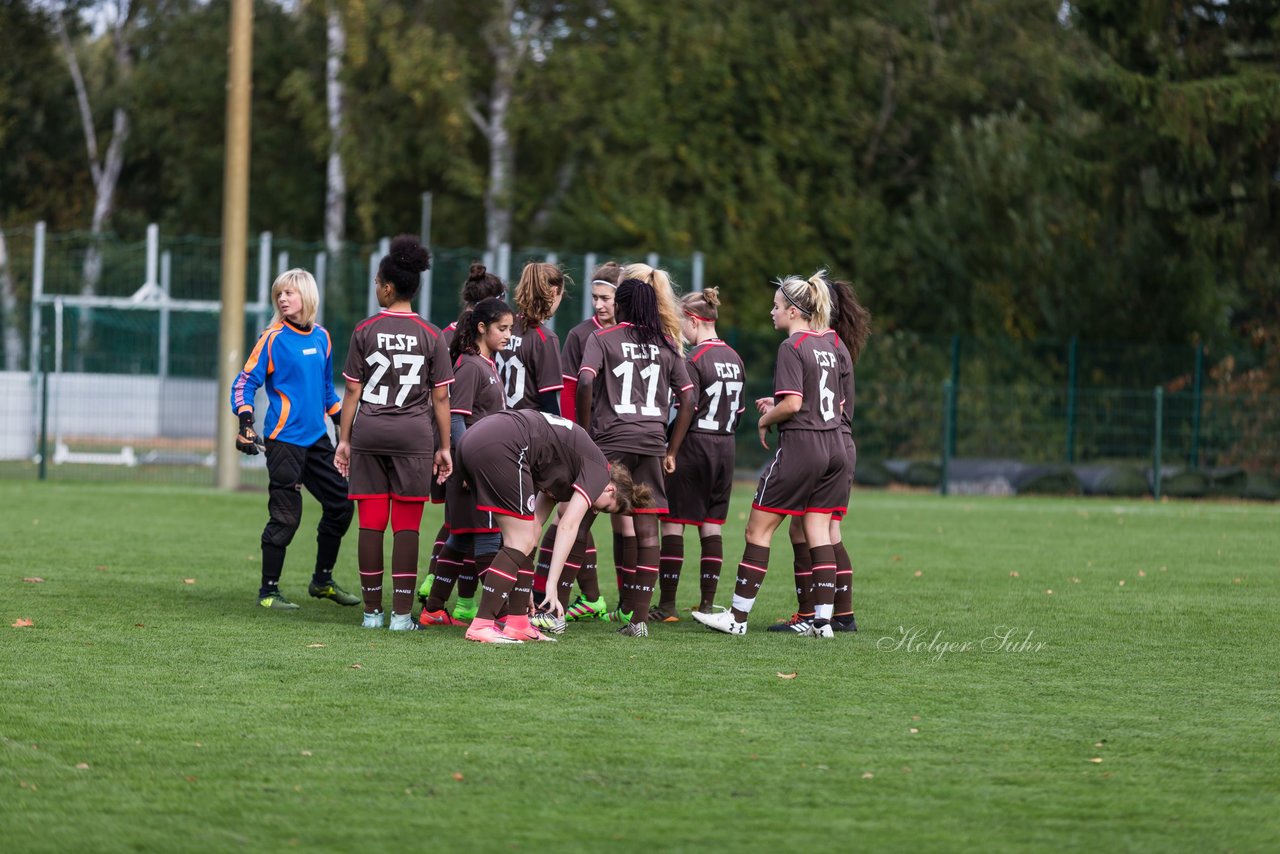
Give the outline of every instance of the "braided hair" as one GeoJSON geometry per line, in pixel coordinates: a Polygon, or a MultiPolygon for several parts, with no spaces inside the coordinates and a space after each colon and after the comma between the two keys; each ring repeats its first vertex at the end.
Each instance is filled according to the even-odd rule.
{"type": "Polygon", "coordinates": [[[639,343],[654,344],[666,347],[674,352],[679,353],[670,336],[666,334],[659,311],[657,295],[652,285],[639,279],[629,278],[623,280],[619,286],[615,298],[618,319],[630,324],[630,336],[639,343]]]}

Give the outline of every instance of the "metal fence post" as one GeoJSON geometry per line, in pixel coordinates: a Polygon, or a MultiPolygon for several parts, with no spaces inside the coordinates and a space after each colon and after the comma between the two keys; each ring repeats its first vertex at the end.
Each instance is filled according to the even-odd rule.
{"type": "Polygon", "coordinates": [[[590,252],[585,255],[583,280],[584,284],[582,291],[581,301],[582,319],[585,320],[593,315],[592,285],[592,276],[597,266],[597,253],[590,252]]]}
{"type": "Polygon", "coordinates": [[[172,260],[171,250],[165,250],[160,255],[159,263],[160,267],[160,276],[159,286],[162,292],[161,300],[161,307],[159,313],[158,374],[162,380],[168,376],[169,370],[170,337],[171,327],[171,311],[169,305],[172,294],[171,288],[172,260]]]}
{"type": "MultiPolygon", "coordinates": [[[[430,264],[427,270],[421,274],[419,316],[431,323],[433,276],[430,264]]],[[[422,205],[421,228],[420,236],[422,245],[430,249],[433,197],[431,192],[423,192],[421,199],[422,205]]]]}
{"type": "Polygon", "coordinates": [[[955,386],[949,378],[943,382],[943,420],[942,457],[940,479],[940,494],[944,496],[948,495],[949,487],[949,464],[953,453],[954,437],[954,422],[955,386]]]}
{"type": "Polygon", "coordinates": [[[42,346],[45,351],[41,375],[41,411],[39,441],[39,458],[38,479],[42,481],[47,480],[48,438],[48,409],[50,364],[52,360],[48,353],[49,346],[46,341],[42,346]]]}
{"type": "Polygon", "coordinates": [[[1202,396],[1202,388],[1204,353],[1204,345],[1197,345],[1195,349],[1195,360],[1193,388],[1192,435],[1190,458],[1190,468],[1199,469],[1199,448],[1201,436],[1202,396]]]}
{"type": "Polygon", "coordinates": [[[1066,462],[1075,463],[1075,436],[1076,428],[1078,365],[1078,338],[1074,336],[1070,339],[1069,352],[1069,363],[1067,397],[1066,414],[1066,462]]]}
{"type": "Polygon", "coordinates": [[[704,288],[704,264],[705,262],[704,253],[700,251],[694,251],[692,258],[692,279],[691,288],[693,292],[701,292],[704,288]]]}
{"type": "Polygon", "coordinates": [[[953,335],[951,342],[951,377],[950,381],[952,392],[949,398],[949,406],[948,415],[950,426],[950,431],[948,441],[948,454],[955,455],[955,440],[957,413],[955,408],[956,404],[955,388],[958,388],[960,374],[961,340],[960,335],[953,335]]]}
{"type": "Polygon", "coordinates": [[[40,373],[41,349],[41,311],[44,286],[44,268],[46,240],[46,223],[42,221],[36,223],[34,236],[31,304],[32,318],[30,332],[29,365],[34,379],[40,373]]]}
{"type": "Polygon", "coordinates": [[[1153,455],[1153,491],[1154,497],[1157,502],[1161,499],[1162,480],[1161,471],[1163,428],[1163,413],[1164,391],[1160,385],[1154,389],[1154,413],[1155,423],[1153,455]]]}

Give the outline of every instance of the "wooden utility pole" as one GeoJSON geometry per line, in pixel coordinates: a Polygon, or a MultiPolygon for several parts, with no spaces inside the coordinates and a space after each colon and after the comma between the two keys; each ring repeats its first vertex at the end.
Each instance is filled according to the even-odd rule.
{"type": "Polygon", "coordinates": [[[217,446],[217,487],[234,490],[239,484],[239,455],[234,446],[238,424],[229,407],[232,383],[244,364],[244,344],[250,141],[250,109],[251,105],[253,0],[232,0],[231,6],[224,169],[224,203],[222,232],[220,353],[217,446]]]}

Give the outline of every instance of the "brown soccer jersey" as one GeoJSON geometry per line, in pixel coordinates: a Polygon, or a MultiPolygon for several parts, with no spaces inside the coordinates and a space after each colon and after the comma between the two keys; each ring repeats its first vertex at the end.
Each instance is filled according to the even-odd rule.
{"type": "Polygon", "coordinates": [[[473,488],[479,510],[527,518],[533,517],[536,492],[545,492],[557,501],[567,501],[576,490],[593,503],[609,483],[608,465],[604,456],[582,429],[562,417],[531,410],[505,410],[483,419],[465,433],[459,444],[459,467],[462,475],[473,488]]]}
{"type": "Polygon", "coordinates": [[[412,312],[391,312],[385,310],[357,325],[353,332],[343,374],[347,379],[362,384],[361,397],[352,429],[351,446],[353,451],[393,455],[422,455],[434,452],[432,389],[454,382],[449,358],[438,329],[412,312]]]}
{"type": "Polygon", "coordinates": [[[845,431],[851,434],[852,430],[852,421],[855,399],[855,385],[851,354],[843,341],[832,332],[828,335],[835,341],[837,353],[841,361],[841,408],[841,423],[845,431]]]}
{"type": "Polygon", "coordinates": [[[586,342],[594,333],[604,328],[594,315],[575,326],[566,334],[561,355],[561,363],[562,379],[566,381],[576,381],[578,372],[581,365],[586,342]]]}
{"type": "Polygon", "coordinates": [[[484,416],[505,409],[505,398],[495,364],[481,355],[473,353],[463,353],[454,366],[455,381],[450,389],[450,412],[463,416],[464,423],[469,427],[484,416]]]}
{"type": "Polygon", "coordinates": [[[778,350],[774,381],[774,395],[776,400],[786,395],[800,395],[802,399],[801,407],[792,417],[778,425],[780,431],[793,430],[835,430],[841,426],[839,418],[839,401],[842,394],[841,381],[841,360],[836,351],[834,333],[824,336],[807,330],[793,334],[781,343],[778,350]]]}
{"type": "Polygon", "coordinates": [[[507,347],[495,359],[504,386],[507,407],[513,409],[537,409],[539,394],[561,390],[563,386],[560,364],[559,342],[555,333],[540,325],[528,326],[523,316],[518,316],[515,320],[507,347]]]}
{"type": "Polygon", "coordinates": [[[616,451],[655,456],[665,454],[668,408],[675,394],[693,387],[683,359],[673,347],[639,342],[628,322],[595,333],[587,342],[580,371],[580,382],[602,378],[604,387],[602,397],[607,406],[593,405],[592,436],[605,454],[616,451]]]}
{"type": "Polygon", "coordinates": [[[738,354],[721,339],[713,338],[700,343],[687,354],[688,372],[697,389],[697,411],[689,429],[694,432],[733,436],[740,416],[745,410],[742,394],[744,382],[744,365],[738,354]]]}

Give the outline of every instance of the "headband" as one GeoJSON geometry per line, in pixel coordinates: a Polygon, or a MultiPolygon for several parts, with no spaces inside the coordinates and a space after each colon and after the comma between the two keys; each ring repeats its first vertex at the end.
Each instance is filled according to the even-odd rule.
{"type": "Polygon", "coordinates": [[[715,323],[716,319],[704,317],[687,310],[685,310],[685,314],[689,317],[696,320],[708,323],[715,323]]]}
{"type": "Polygon", "coordinates": [[[811,317],[811,311],[809,311],[800,306],[787,292],[784,287],[779,287],[778,290],[784,297],[788,303],[797,310],[807,317],[811,317]]]}
{"type": "Polygon", "coordinates": [[[593,279],[590,284],[593,286],[596,285],[605,285],[615,289],[619,286],[612,282],[606,280],[600,279],[593,279]]]}

